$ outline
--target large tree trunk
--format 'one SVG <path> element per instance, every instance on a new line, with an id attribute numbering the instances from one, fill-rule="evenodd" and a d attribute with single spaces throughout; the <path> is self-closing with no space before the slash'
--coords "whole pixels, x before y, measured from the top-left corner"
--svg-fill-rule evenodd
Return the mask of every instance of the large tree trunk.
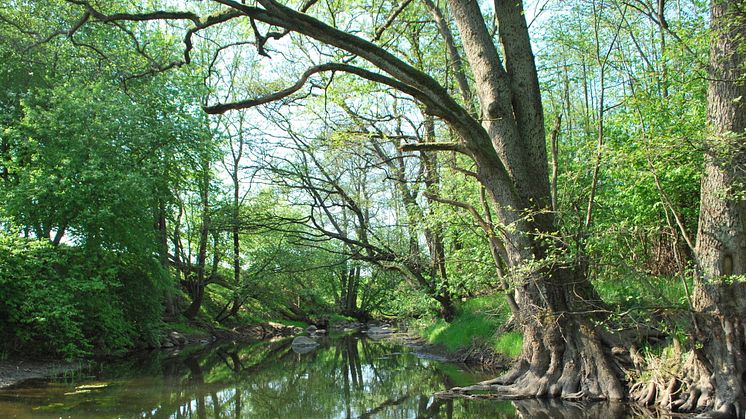
<path id="1" fill-rule="evenodd" d="M 552 214 L 543 117 L 537 76 L 521 2 L 497 0 L 495 4 L 505 58 L 505 68 L 492 41 L 477 3 L 466 0 L 450 0 L 450 4 L 474 75 L 486 131 L 493 148 L 478 147 L 479 140 L 472 138 L 473 144 L 467 143 L 476 161 L 480 179 L 494 201 L 501 223 L 513 227 L 504 232 L 508 265 L 512 272 L 512 285 L 524 336 L 522 355 L 515 368 L 502 377 L 469 387 L 456 389 L 440 396 L 462 395 L 477 391 L 491 390 L 506 398 L 551 397 L 619 400 L 625 396 L 621 370 L 611 357 L 611 347 L 604 341 L 591 313 L 597 312 L 601 303 L 583 271 L 552 259 L 550 248 L 561 253 L 562 245 L 547 238 L 557 228 Z"/>
<path id="2" fill-rule="evenodd" d="M 708 122 L 710 133 L 706 146 L 705 169 L 701 185 L 700 216 L 696 247 L 696 255 L 699 267 L 695 285 L 693 306 L 696 312 L 695 336 L 698 343 L 691 354 L 687 378 L 689 391 L 683 399 L 682 410 L 707 409 L 730 416 L 743 417 L 746 412 L 746 308 L 746 278 L 734 276 L 746 274 L 746 160 L 746 107 L 744 103 L 746 88 L 743 38 L 746 33 L 746 10 L 737 1 L 713 0 L 711 7 L 711 25 L 713 32 L 710 56 L 710 79 L 708 91 Z"/>
<path id="3" fill-rule="evenodd" d="M 477 164 L 477 174 L 494 203 L 501 223 L 509 228 L 504 229 L 507 263 L 525 337 L 521 361 L 515 371 L 500 380 L 505 386 L 493 387 L 515 397 L 546 396 L 574 398 L 621 399 L 624 395 L 620 372 L 609 355 L 610 349 L 602 338 L 591 313 L 598 312 L 600 302 L 584 273 L 572 266 L 563 266 L 561 259 L 552 257 L 554 251 L 562 253 L 562 244 L 550 239 L 557 230 L 551 208 L 543 114 L 537 74 L 522 5 L 514 0 L 494 0 L 504 61 L 500 57 L 476 0 L 448 0 L 472 74 L 481 110 L 481 119 L 474 118 L 434 79 L 381 47 L 354 35 L 337 29 L 273 0 L 256 0 L 262 8 L 230 2 L 231 7 L 257 20 L 298 32 L 361 57 L 382 71 L 377 73 L 346 65 L 314 66 L 306 76 L 321 71 L 345 71 L 399 90 L 421 102 L 428 114 L 441 118 L 463 142 L 455 148 L 472 156 Z M 207 106 L 207 113 L 221 113 L 231 109 L 243 109 L 283 97 L 275 93 L 260 99 Z"/>

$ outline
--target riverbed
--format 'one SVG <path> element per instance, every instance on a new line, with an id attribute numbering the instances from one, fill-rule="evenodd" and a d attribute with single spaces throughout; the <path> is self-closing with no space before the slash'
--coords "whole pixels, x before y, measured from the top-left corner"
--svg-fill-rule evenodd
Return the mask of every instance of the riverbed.
<path id="1" fill-rule="evenodd" d="M 320 338 L 320 346 L 306 353 L 293 348 L 289 339 L 270 342 L 236 343 L 189 347 L 172 351 L 156 351 L 135 355 L 124 361 L 95 364 L 87 369 L 48 379 L 27 381 L 0 391 L 0 417 L 35 418 L 65 417 L 80 418 L 218 418 L 389 418 L 515 418 L 521 413 L 546 417 L 625 417 L 627 411 L 621 407 L 601 404 L 586 406 L 533 401 L 519 402 L 488 400 L 442 400 L 432 397 L 433 393 L 457 386 L 473 384 L 494 374 L 439 360 L 408 347 L 385 340 L 375 340 L 361 336 L 343 335 Z"/>

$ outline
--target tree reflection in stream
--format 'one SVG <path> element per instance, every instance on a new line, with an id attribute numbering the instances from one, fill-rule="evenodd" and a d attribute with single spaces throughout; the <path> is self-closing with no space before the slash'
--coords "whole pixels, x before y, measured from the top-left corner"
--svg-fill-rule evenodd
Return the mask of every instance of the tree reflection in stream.
<path id="1" fill-rule="evenodd" d="M 32 386 L 27 385 L 0 391 L 0 417 L 35 417 L 66 416 L 79 417 L 236 418 L 357 418 L 382 417 L 386 418 L 559 417 L 623 417 L 624 409 L 599 404 L 588 407 L 529 401 L 514 402 L 495 401 L 439 400 L 430 396 L 436 391 L 473 382 L 483 378 L 456 365 L 423 358 L 401 346 L 350 336 L 323 338 L 321 346 L 306 354 L 296 354 L 288 341 L 232 344 L 187 350 L 173 356 L 157 353 L 121 364 L 101 366 L 94 377 L 66 383 L 58 381 Z"/>

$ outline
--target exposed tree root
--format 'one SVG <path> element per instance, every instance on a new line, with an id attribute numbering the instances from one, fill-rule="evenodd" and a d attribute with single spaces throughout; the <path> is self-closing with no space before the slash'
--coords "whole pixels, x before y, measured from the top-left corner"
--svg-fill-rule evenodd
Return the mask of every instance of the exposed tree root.
<path id="1" fill-rule="evenodd" d="M 563 324 L 564 338 L 557 323 L 540 331 L 529 331 L 535 333 L 540 333 L 541 339 L 525 340 L 522 359 L 509 371 L 501 377 L 483 382 L 472 386 L 455 388 L 435 395 L 442 398 L 483 398 L 512 400 L 536 398 L 553 398 L 567 400 L 604 400 L 617 401 L 625 398 L 622 370 L 612 359 L 611 348 L 602 342 L 595 330 L 586 323 L 566 320 Z"/>
<path id="2" fill-rule="evenodd" d="M 667 361 L 664 357 L 649 359 L 644 367 L 646 371 L 645 379 L 638 378 L 636 383 L 630 387 L 630 398 L 644 406 L 656 407 L 675 412 L 702 413 L 702 417 L 732 417 L 743 418 L 746 413 L 746 360 L 739 355 L 744 353 L 743 326 L 739 319 L 730 319 L 699 315 L 699 324 L 708 325 L 706 331 L 712 336 L 708 339 L 700 338 L 700 346 L 684 354 L 676 343 L 668 354 Z M 739 324 L 739 329 L 731 327 L 733 323 Z M 638 375 L 643 371 L 639 368 Z M 719 339 L 712 338 L 719 335 Z"/>

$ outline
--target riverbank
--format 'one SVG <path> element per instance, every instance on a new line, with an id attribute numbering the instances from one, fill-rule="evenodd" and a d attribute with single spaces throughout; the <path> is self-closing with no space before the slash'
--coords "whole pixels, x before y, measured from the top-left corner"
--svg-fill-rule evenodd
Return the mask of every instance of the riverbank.
<path id="1" fill-rule="evenodd" d="M 423 337 L 412 332 L 398 332 L 392 334 L 386 339 L 410 348 L 419 355 L 441 361 L 464 364 L 484 370 L 496 371 L 506 369 L 512 362 L 512 358 L 503 355 L 486 346 L 475 343 L 455 350 L 451 350 L 444 345 L 430 343 Z"/>
<path id="2" fill-rule="evenodd" d="M 372 332 L 367 335 L 374 340 L 385 339 L 407 346 L 422 356 L 442 361 L 456 362 L 491 370 L 503 369 L 510 365 L 513 359 L 510 354 L 499 351 L 501 339 L 494 333 L 495 323 L 501 319 L 495 317 L 496 307 L 478 299 L 475 303 L 467 304 L 461 307 L 455 319 L 450 323 L 435 320 L 428 322 L 404 322 L 390 328 L 379 322 L 365 324 L 350 320 L 329 321 L 326 325 L 332 333 Z M 176 350 L 184 346 L 196 344 L 207 345 L 216 342 L 229 342 L 256 341 L 302 334 L 307 330 L 299 324 L 288 324 L 276 322 L 262 322 L 230 328 L 217 328 L 209 324 L 194 322 L 190 323 L 167 323 L 158 347 L 140 347 L 139 350 Z M 78 370 L 85 365 L 84 361 L 68 362 L 49 360 L 31 360 L 14 358 L 0 361 L 0 389 L 31 379 L 40 379 Z"/>
<path id="3" fill-rule="evenodd" d="M 189 345 L 207 345 L 217 342 L 236 342 L 253 341 L 293 335 L 302 332 L 303 328 L 270 322 L 247 325 L 232 329 L 223 329 L 197 323 L 190 324 L 176 323 L 168 323 L 164 329 L 158 347 L 137 347 L 124 354 L 113 356 L 106 356 L 102 359 L 116 359 L 123 358 L 144 350 L 160 350 L 173 351 Z M 67 362 L 59 360 L 27 359 L 16 355 L 4 360 L 0 360 L 0 389 L 10 387 L 28 380 L 43 379 L 81 370 L 88 365 L 88 361 L 82 360 Z"/>
<path id="4" fill-rule="evenodd" d="M 409 334 L 418 338 L 427 350 L 444 354 L 448 360 L 495 369 L 502 369 L 511 365 L 521 352 L 522 342 L 522 334 L 510 329 L 510 312 L 504 299 L 497 295 L 474 298 L 458 306 L 454 319 L 450 323 L 440 319 L 428 319 L 409 322 L 403 327 Z"/>
<path id="5" fill-rule="evenodd" d="M 78 371 L 86 366 L 86 362 L 66 362 L 50 360 L 38 360 L 8 359 L 0 361 L 0 389 L 10 387 L 22 382 L 34 379 L 41 379 L 72 372 Z"/>

